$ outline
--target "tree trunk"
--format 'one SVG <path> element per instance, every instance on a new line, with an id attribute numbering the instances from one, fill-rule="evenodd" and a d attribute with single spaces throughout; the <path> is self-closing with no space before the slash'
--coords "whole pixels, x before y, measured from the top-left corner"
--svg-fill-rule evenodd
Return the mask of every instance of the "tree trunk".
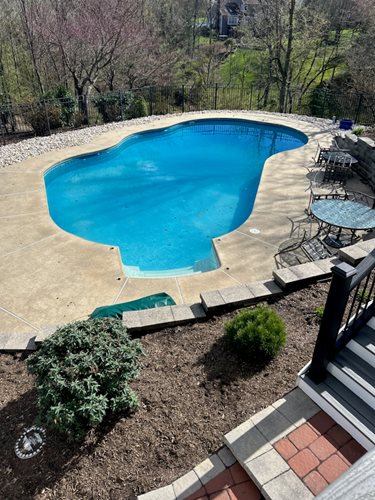
<path id="1" fill-rule="evenodd" d="M 87 92 L 84 86 L 82 85 L 75 79 L 75 89 L 78 101 L 78 105 L 80 113 L 82 114 L 83 122 L 84 125 L 88 125 L 89 123 L 88 105 Z"/>
<path id="2" fill-rule="evenodd" d="M 44 88 L 43 84 L 39 70 L 36 52 L 34 35 L 33 33 L 28 11 L 24 0 L 20 0 L 20 5 L 22 21 L 24 29 L 25 38 L 30 52 L 32 64 L 36 78 L 39 89 L 40 94 L 44 94 Z M 32 11 L 32 15 L 36 15 L 38 14 Z M 31 7 L 34 8 L 33 4 Z"/>
<path id="3" fill-rule="evenodd" d="M 280 90 L 279 97 L 279 112 L 286 112 L 286 99 L 288 87 L 290 86 L 290 70 L 291 56 L 293 48 L 294 22 L 294 17 L 296 0 L 290 0 L 288 22 L 287 45 L 285 56 L 284 64 L 282 65 Z"/>

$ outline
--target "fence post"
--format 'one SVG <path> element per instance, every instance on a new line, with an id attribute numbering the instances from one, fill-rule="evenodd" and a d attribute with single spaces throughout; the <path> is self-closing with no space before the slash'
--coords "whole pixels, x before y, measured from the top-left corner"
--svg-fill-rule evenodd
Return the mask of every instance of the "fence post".
<path id="1" fill-rule="evenodd" d="M 358 123 L 359 117 L 361 110 L 363 99 L 363 94 L 361 94 L 359 100 L 359 101 L 356 112 L 354 122 L 357 123 Z"/>
<path id="2" fill-rule="evenodd" d="M 3 145 L 5 145 L 6 144 L 5 139 L 5 134 L 4 130 L 6 126 L 5 124 L 6 122 L 5 116 L 6 110 L 5 112 L 3 106 L 0 110 L 0 124 L 2 139 Z"/>
<path id="3" fill-rule="evenodd" d="M 185 87 L 186 86 L 182 85 L 182 113 L 186 112 L 185 111 Z"/>
<path id="4" fill-rule="evenodd" d="M 251 85 L 250 90 L 250 96 L 249 109 L 252 110 L 252 106 L 253 94 L 253 85 Z"/>
<path id="5" fill-rule="evenodd" d="M 358 272 L 355 268 L 346 263 L 342 263 L 332 268 L 332 280 L 327 299 L 321 324 L 316 342 L 311 364 L 308 373 L 309 378 L 316 383 L 320 383 L 325 379 L 327 366 L 335 355 L 336 343 L 341 324 L 350 293 L 350 288 L 353 276 Z"/>
<path id="6" fill-rule="evenodd" d="M 217 110 L 217 99 L 218 89 L 218 85 L 216 82 L 215 86 L 214 101 L 214 109 Z"/>
<path id="7" fill-rule="evenodd" d="M 50 123 L 47 110 L 46 103 L 44 100 L 42 102 L 46 118 L 46 120 L 48 131 L 48 135 L 51 135 Z"/>
<path id="8" fill-rule="evenodd" d="M 85 94 L 84 97 L 85 104 L 86 120 L 88 126 L 90 126 L 90 111 L 89 107 L 90 105 L 89 98 L 88 94 Z"/>
<path id="9" fill-rule="evenodd" d="M 5 137 L 4 128 L 5 128 L 3 124 L 3 122 L 2 120 L 0 126 L 1 126 L 2 140 L 4 146 L 6 144 Z"/>
<path id="10" fill-rule="evenodd" d="M 324 118 L 325 112 L 326 101 L 327 93 L 327 87 L 325 87 L 324 90 L 323 102 L 322 107 L 322 113 L 321 117 Z"/>
<path id="11" fill-rule="evenodd" d="M 123 121 L 123 102 L 122 91 L 119 91 L 119 95 L 120 109 L 121 121 Z"/>
<path id="12" fill-rule="evenodd" d="M 149 115 L 153 115 L 153 110 L 152 93 L 152 87 L 149 87 Z"/>

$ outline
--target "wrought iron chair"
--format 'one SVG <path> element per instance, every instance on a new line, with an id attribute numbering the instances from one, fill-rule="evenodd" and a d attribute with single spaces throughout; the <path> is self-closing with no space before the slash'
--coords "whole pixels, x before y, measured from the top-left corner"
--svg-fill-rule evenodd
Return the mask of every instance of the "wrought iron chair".
<path id="1" fill-rule="evenodd" d="M 325 228 L 319 225 L 315 219 L 308 215 L 296 219 L 288 218 L 291 224 L 291 230 L 288 239 L 281 243 L 277 252 L 274 256 L 277 267 L 287 267 L 317 260 L 328 258 L 334 255 L 338 250 L 328 248 L 324 242 L 325 232 Z"/>
<path id="2" fill-rule="evenodd" d="M 375 208 L 375 197 L 364 193 L 350 190 L 346 190 L 346 198 L 344 199 L 347 199 L 361 203 L 366 205 L 373 209 Z"/>
<path id="3" fill-rule="evenodd" d="M 339 164 L 335 163 L 327 162 L 324 167 L 323 180 L 325 182 L 337 183 L 345 185 L 348 179 L 352 177 L 353 173 L 350 166 L 346 166 Z"/>
<path id="4" fill-rule="evenodd" d="M 345 190 L 343 186 L 339 185 L 324 177 L 324 172 L 322 168 L 320 171 L 317 171 L 310 181 L 310 185 L 307 189 L 310 193 L 309 201 L 307 209 L 304 210 L 309 216 L 310 212 L 311 203 L 320 196 L 324 197 L 327 196 L 331 197 L 334 195 L 342 196 L 345 195 Z"/>

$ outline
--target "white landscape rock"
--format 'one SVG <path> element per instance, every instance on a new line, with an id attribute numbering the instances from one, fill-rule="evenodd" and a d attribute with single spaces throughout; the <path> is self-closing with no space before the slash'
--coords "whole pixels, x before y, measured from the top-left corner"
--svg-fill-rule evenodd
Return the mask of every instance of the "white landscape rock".
<path id="1" fill-rule="evenodd" d="M 118 122 L 59 133 L 50 136 L 36 137 L 24 140 L 14 144 L 5 145 L 0 147 L 0 169 L 22 161 L 28 158 L 37 156 L 55 149 L 63 149 L 68 147 L 82 145 L 90 142 L 98 136 L 108 131 L 130 126 L 134 126 L 157 122 L 166 117 L 179 116 L 171 114 L 167 115 L 152 116 L 133 119 L 126 121 Z M 322 129 L 332 130 L 337 127 L 330 120 L 313 117 L 288 114 L 273 113 L 262 111 L 250 111 L 255 115 L 281 116 L 285 119 L 296 120 L 318 125 Z M 207 110 L 207 111 L 184 113 L 183 116 L 195 115 L 199 114 L 203 115 L 214 112 Z M 230 112 L 239 115 L 249 113 L 246 111 L 235 111 L 231 110 Z M 228 109 L 221 111 L 215 111 L 215 113 L 228 113 Z"/>

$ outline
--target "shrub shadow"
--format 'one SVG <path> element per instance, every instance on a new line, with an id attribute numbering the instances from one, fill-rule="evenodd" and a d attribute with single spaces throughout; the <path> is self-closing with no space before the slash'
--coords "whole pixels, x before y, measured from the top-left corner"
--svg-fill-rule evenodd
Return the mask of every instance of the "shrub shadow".
<path id="1" fill-rule="evenodd" d="M 33 498 L 44 490 L 52 489 L 57 482 L 70 470 L 75 468 L 83 456 L 92 454 L 108 432 L 112 429 L 118 420 L 117 418 L 108 418 L 104 424 L 86 437 L 85 441 L 80 443 L 69 443 L 60 435 L 47 429 L 47 441 L 45 446 L 39 454 L 32 458 L 24 460 L 18 458 L 15 454 L 14 447 L 17 440 L 25 428 L 36 424 L 38 411 L 36 400 L 36 392 L 34 388 L 22 394 L 18 399 L 10 401 L 0 411 L 0 497 L 8 500 L 25 499 Z"/>
<path id="2" fill-rule="evenodd" d="M 198 359 L 198 364 L 202 365 L 206 376 L 207 381 L 211 382 L 216 380 L 220 380 L 222 384 L 229 384 L 241 379 L 248 379 L 265 369 L 269 363 L 267 360 L 256 360 L 250 361 L 244 359 L 227 344 L 224 335 L 215 341 L 210 350 Z"/>

